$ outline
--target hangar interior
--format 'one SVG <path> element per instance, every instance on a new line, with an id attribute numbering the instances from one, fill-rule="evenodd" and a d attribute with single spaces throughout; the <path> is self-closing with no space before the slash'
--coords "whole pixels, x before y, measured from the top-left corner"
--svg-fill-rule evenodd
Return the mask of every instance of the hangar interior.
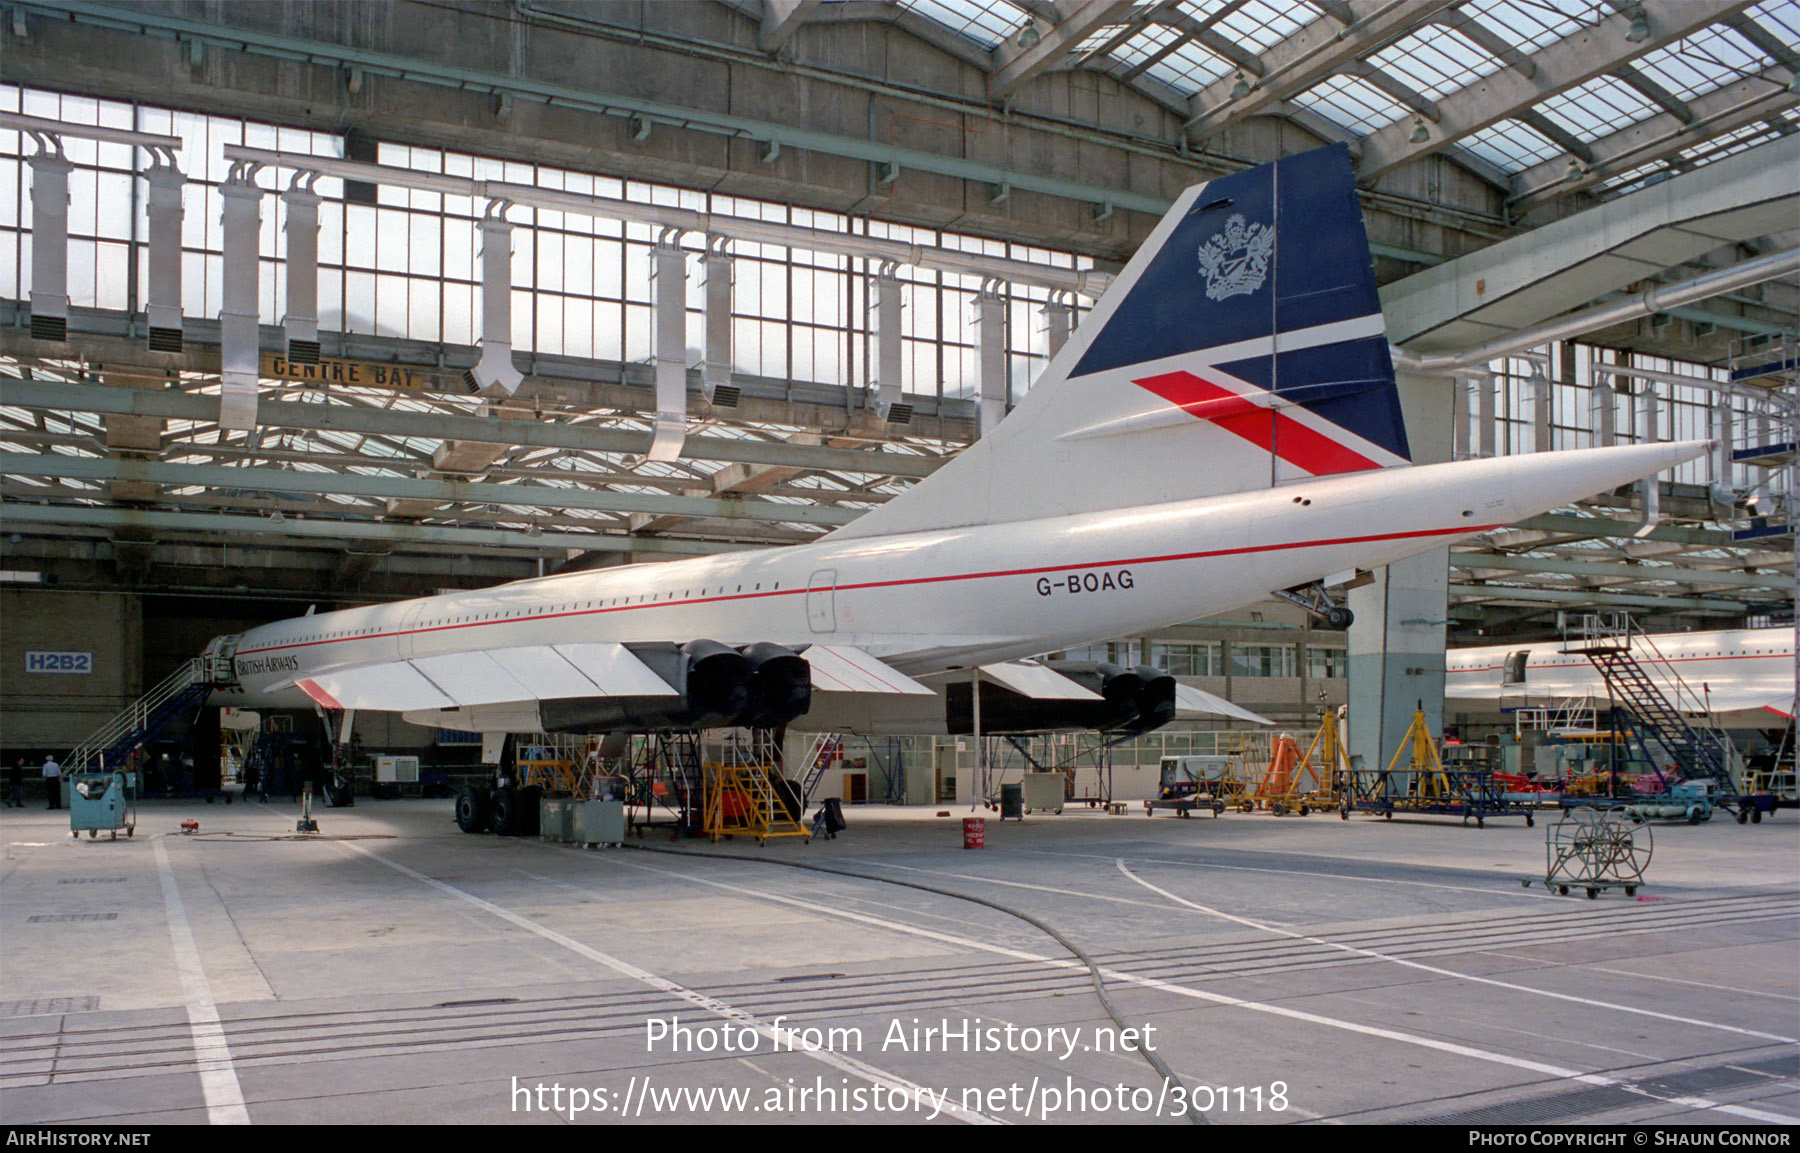
<path id="1" fill-rule="evenodd" d="M 241 5 L 213 0 L 63 1 L 0 8 L 0 462 L 5 757 L 61 752 L 197 654 L 210 637 L 266 620 L 550 573 L 813 540 L 901 494 L 1003 418 L 1183 187 L 1321 145 L 1344 144 L 1353 159 L 1418 462 L 1658 440 L 1715 438 L 1713 453 L 1662 476 L 1402 564 L 1349 597 L 1358 619 L 1346 636 L 1282 601 L 1069 654 L 1148 663 L 1290 726 L 1351 700 L 1351 731 L 1372 762 L 1398 746 L 1415 699 L 1442 699 L 1446 645 L 1553 638 L 1558 615 L 1623 609 L 1657 632 L 1792 624 L 1800 201 L 1800 6 L 1792 0 L 1415 0 L 771 0 Z M 1154 734 L 1114 752 L 1123 764 L 1220 747 L 1215 724 Z M 368 748 L 437 749 L 432 731 L 366 717 L 358 731 Z M 42 652 L 87 654 L 79 670 L 32 669 Z"/>

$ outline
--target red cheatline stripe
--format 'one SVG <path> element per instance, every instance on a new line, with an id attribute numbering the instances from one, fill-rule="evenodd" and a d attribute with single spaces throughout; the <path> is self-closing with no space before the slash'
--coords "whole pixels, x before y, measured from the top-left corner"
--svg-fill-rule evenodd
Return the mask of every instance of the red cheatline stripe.
<path id="1" fill-rule="evenodd" d="M 1500 524 L 1480 524 L 1401 532 L 1317 539 L 1165 555 L 1152 555 L 1017 568 L 836 585 L 837 592 L 999 578 L 1132 565 L 1186 561 L 1259 553 L 1428 537 L 1474 535 L 1504 527 Z M 569 618 L 805 595 L 809 590 L 803 586 L 790 589 L 644 603 L 433 626 L 297 642 L 276 642 L 253 649 L 239 649 L 239 656 L 339 644 L 351 641 L 369 641 L 434 633 Z"/>
<path id="2" fill-rule="evenodd" d="M 1134 382 L 1198 418 L 1210 422 L 1263 448 L 1316 476 L 1368 470 L 1380 467 L 1376 462 L 1280 412 L 1260 406 L 1253 401 L 1187 371 L 1175 371 Z"/>
<path id="3" fill-rule="evenodd" d="M 335 698 L 314 681 L 310 679 L 301 679 L 295 683 L 308 697 L 323 707 L 330 709 L 341 709 L 345 708 Z"/>

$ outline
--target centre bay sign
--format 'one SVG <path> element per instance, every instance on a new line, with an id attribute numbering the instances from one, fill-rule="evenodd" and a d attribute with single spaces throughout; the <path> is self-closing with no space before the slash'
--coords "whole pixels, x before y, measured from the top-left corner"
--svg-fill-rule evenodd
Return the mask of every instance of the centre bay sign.
<path id="1" fill-rule="evenodd" d="M 297 364 L 280 354 L 266 354 L 262 357 L 261 376 L 266 379 L 291 380 L 314 386 L 372 387 L 421 391 L 429 388 L 428 379 L 436 373 L 432 370 L 405 366 L 334 359 L 322 359 L 316 364 Z"/>

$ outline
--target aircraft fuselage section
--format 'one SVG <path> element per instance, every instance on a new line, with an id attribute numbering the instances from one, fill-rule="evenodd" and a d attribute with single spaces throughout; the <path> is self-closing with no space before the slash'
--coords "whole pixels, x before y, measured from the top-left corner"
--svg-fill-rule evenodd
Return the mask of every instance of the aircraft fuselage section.
<path id="1" fill-rule="evenodd" d="M 299 677 L 357 664 L 510 646 L 588 641 L 637 642 L 711 638 L 735 645 L 764 641 L 854 645 L 913 675 L 1027 656 L 1221 612 L 1329 572 L 1373 566 L 1512 520 L 1509 483 L 1520 470 L 1503 461 L 1465 463 L 1452 474 L 1429 466 L 1330 478 L 1259 492 L 1010 524 L 846 540 L 540 578 L 482 590 L 308 616 L 251 630 L 242 637 L 234 661 L 243 692 L 215 696 L 216 703 L 309 706 L 299 691 L 267 692 Z"/>

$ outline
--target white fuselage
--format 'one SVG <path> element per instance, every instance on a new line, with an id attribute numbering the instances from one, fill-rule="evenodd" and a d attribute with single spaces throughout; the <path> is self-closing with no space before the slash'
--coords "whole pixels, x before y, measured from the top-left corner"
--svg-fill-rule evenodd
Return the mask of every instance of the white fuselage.
<path id="1" fill-rule="evenodd" d="M 1772 726 L 1791 711 L 1796 687 L 1793 627 L 1663 634 L 1633 637 L 1632 654 L 1664 692 L 1689 712 L 1707 712 L 1728 720 Z M 1447 658 L 1446 698 L 1453 702 L 1502 706 L 1549 705 L 1575 698 L 1594 697 L 1604 700 L 1607 689 L 1602 677 L 1586 656 L 1559 641 L 1452 650 Z M 1507 684 L 1509 660 L 1516 676 L 1520 653 L 1526 653 L 1523 682 Z"/>
<path id="2" fill-rule="evenodd" d="M 481 590 L 308 616 L 252 629 L 239 638 L 234 663 L 242 691 L 214 694 L 214 704 L 310 708 L 294 680 L 356 665 L 514 646 L 582 641 L 661 642 L 707 638 L 734 645 L 766 641 L 792 646 L 820 643 L 855 646 L 913 676 L 1029 656 L 1222 612 L 1327 574 L 1380 565 L 1494 528 L 1666 465 L 1640 450 L 1604 450 L 1547 457 L 1502 458 L 1335 476 L 1269 490 L 1016 523 L 821 541 L 809 545 L 539 578 Z M 1679 460 L 1682 446 L 1656 446 L 1657 452 Z"/>

